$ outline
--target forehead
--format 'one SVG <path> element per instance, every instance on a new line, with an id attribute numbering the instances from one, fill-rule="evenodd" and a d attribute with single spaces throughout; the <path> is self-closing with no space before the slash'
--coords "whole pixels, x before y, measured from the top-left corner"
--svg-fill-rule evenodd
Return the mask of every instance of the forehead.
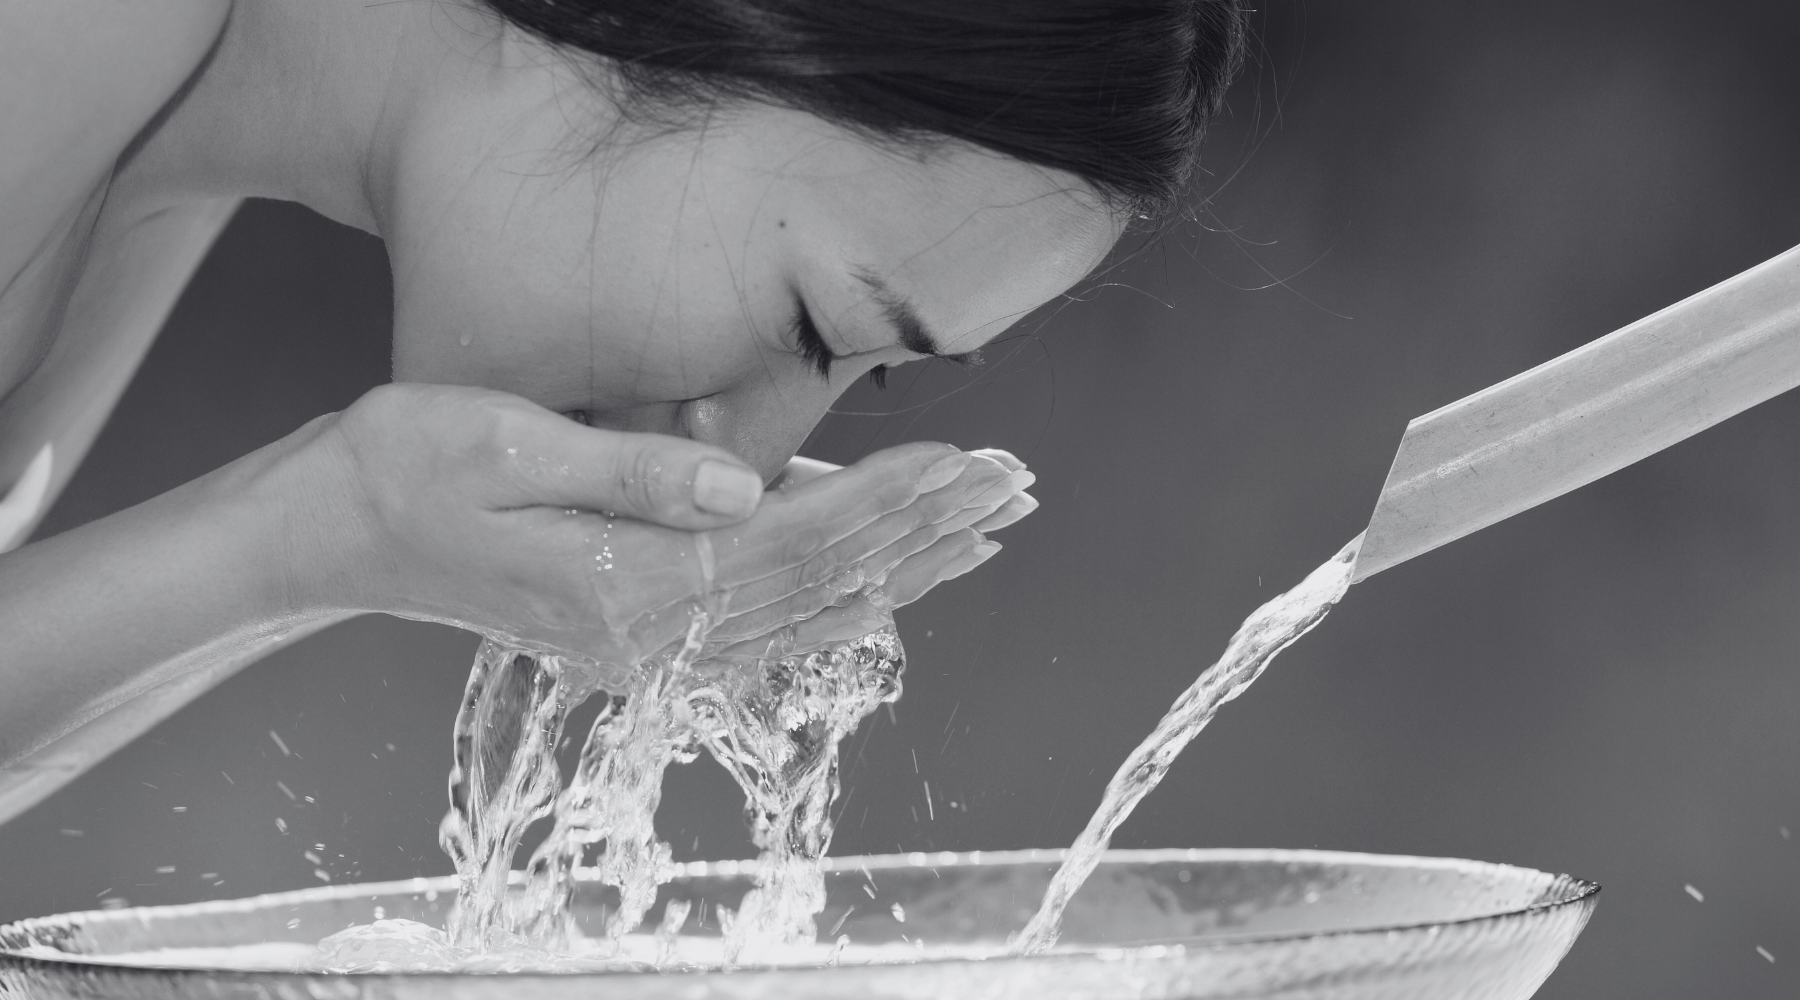
<path id="1" fill-rule="evenodd" d="M 695 153 L 758 187 L 763 206 L 780 217 L 776 225 L 803 224 L 798 253 L 828 268 L 872 273 L 920 299 L 937 327 L 959 337 L 1029 310 L 1067 289 L 1101 261 L 1124 229 L 1127 220 L 1080 178 L 954 140 L 911 142 L 864 135 L 798 111 L 757 105 L 740 111 L 714 135 L 703 138 Z"/>
<path id="2" fill-rule="evenodd" d="M 1125 223 L 1085 181 L 1068 173 L 1034 165 L 958 140 L 931 137 L 902 138 L 874 135 L 844 127 L 805 112 L 757 103 L 733 108 L 720 122 L 697 133 L 696 155 L 739 168 L 747 178 L 760 175 L 770 184 L 802 189 L 841 214 L 878 214 L 900 231 L 942 229 L 947 225 L 984 231 L 1025 225 L 1081 242 L 1109 247 Z"/>

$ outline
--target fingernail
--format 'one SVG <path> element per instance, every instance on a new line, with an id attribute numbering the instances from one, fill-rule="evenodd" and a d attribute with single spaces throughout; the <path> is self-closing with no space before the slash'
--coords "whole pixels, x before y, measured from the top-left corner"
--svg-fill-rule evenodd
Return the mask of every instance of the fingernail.
<path id="1" fill-rule="evenodd" d="M 921 493 L 929 493 L 941 488 L 952 482 L 965 470 L 974 458 L 968 453 L 959 452 L 940 460 L 929 467 L 921 475 L 918 482 L 918 488 Z"/>
<path id="2" fill-rule="evenodd" d="M 1017 471 L 1024 468 L 1024 463 L 1008 452 L 1002 449 L 988 448 L 974 449 L 972 453 L 999 463 L 1010 472 Z"/>
<path id="3" fill-rule="evenodd" d="M 967 552 L 950 561 L 940 572 L 940 580 L 947 580 L 956 578 L 971 572 L 983 564 L 1002 547 L 999 542 L 983 541 L 975 545 Z"/>
<path id="4" fill-rule="evenodd" d="M 1029 471 L 1022 470 L 1010 474 L 981 493 L 969 506 L 997 504 L 1018 494 L 1035 483 L 1035 474 Z"/>
<path id="5" fill-rule="evenodd" d="M 763 483 L 756 473 L 744 467 L 709 459 L 701 462 L 696 469 L 693 487 L 693 501 L 697 507 L 710 513 L 739 518 L 748 516 L 758 508 L 763 491 Z"/>

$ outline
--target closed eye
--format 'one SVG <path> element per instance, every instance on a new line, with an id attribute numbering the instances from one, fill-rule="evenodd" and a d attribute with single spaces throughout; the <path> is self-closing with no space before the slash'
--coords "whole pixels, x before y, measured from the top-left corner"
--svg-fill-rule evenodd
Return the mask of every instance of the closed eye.
<path id="1" fill-rule="evenodd" d="M 831 366 L 838 357 L 825 342 L 803 301 L 797 304 L 795 315 L 791 323 L 796 346 L 795 351 L 809 367 L 813 368 L 822 379 L 829 379 Z"/>
<path id="2" fill-rule="evenodd" d="M 838 357 L 825 342 L 803 301 L 797 304 L 795 315 L 791 323 L 797 355 L 823 379 L 829 379 L 831 367 Z M 880 364 L 868 373 L 869 381 L 879 389 L 885 390 L 888 367 Z"/>

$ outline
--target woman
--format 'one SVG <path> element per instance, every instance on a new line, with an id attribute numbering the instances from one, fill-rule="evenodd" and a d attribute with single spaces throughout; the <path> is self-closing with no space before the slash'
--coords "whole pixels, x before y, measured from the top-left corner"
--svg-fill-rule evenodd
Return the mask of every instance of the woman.
<path id="1" fill-rule="evenodd" d="M 994 554 L 983 534 L 1030 512 L 1029 475 L 1003 453 L 983 460 L 934 444 L 894 448 L 839 472 L 788 460 L 847 382 L 921 357 L 965 358 L 1024 314 L 1063 292 L 1101 261 L 1131 217 L 1166 208 L 1186 182 L 1200 134 L 1240 56 L 1241 22 L 1234 0 L 478 0 L 372 4 L 354 0 L 21 0 L 0 11 L 0 478 L 0 548 L 18 545 L 67 480 L 193 269 L 242 196 L 286 197 L 385 238 L 394 270 L 394 383 L 205 477 L 128 511 L 0 555 L 0 819 L 13 815 L 293 631 L 368 610 L 450 622 L 618 666 L 678 636 L 698 595 L 729 614 L 718 635 L 743 640 L 832 608 L 867 575 L 900 604 Z"/>

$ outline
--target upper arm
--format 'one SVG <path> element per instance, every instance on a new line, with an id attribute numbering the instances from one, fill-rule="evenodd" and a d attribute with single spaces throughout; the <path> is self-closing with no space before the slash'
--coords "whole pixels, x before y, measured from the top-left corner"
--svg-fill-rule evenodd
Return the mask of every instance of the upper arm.
<path id="1" fill-rule="evenodd" d="M 229 15 L 231 0 L 8 0 L 0 5 L 0 286 L 20 271 L 68 213 L 78 210 L 124 149 L 205 58 Z"/>

